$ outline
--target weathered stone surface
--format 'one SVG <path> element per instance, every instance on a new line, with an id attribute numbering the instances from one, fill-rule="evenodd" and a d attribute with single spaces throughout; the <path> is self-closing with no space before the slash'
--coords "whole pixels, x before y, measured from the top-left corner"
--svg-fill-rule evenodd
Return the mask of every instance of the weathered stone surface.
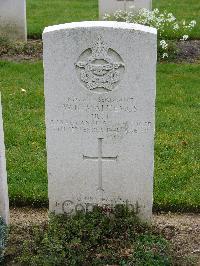
<path id="1" fill-rule="evenodd" d="M 129 11 L 136 11 L 142 8 L 145 8 L 151 10 L 152 6 L 152 0 L 99 0 L 99 15 L 102 19 L 105 14 L 112 14 L 118 10 Z"/>
<path id="2" fill-rule="evenodd" d="M 6 224 L 8 224 L 9 220 L 9 206 L 8 193 L 7 180 L 6 163 L 5 150 L 4 139 L 3 122 L 2 113 L 1 100 L 1 96 L 0 98 L 0 215 L 3 219 Z"/>
<path id="3" fill-rule="evenodd" d="M 0 35 L 6 36 L 12 40 L 16 40 L 25 41 L 27 40 L 27 36 L 26 15 L 26 0 L 0 0 Z"/>
<path id="4" fill-rule="evenodd" d="M 48 27 L 43 32 L 44 50 L 45 92 L 48 170 L 49 190 L 50 211 L 72 214 L 77 210 L 90 210 L 94 204 L 104 205 L 112 205 L 123 203 L 135 208 L 141 218 L 150 219 L 152 211 L 153 179 L 154 149 L 154 117 L 155 105 L 157 37 L 155 29 L 140 25 L 114 22 L 81 22 Z"/>

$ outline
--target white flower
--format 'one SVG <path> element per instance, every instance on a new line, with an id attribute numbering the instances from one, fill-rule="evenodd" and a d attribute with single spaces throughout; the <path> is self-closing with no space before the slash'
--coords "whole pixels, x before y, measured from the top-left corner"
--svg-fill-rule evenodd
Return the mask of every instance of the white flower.
<path id="1" fill-rule="evenodd" d="M 174 30 L 178 30 L 180 28 L 177 22 L 173 27 Z"/>
<path id="2" fill-rule="evenodd" d="M 193 28 L 197 23 L 195 20 L 192 20 L 189 25 L 189 27 Z"/>
<path id="3" fill-rule="evenodd" d="M 190 37 L 187 35 L 183 35 L 182 39 L 179 39 L 185 41 Z"/>
<path id="4" fill-rule="evenodd" d="M 154 14 L 159 14 L 159 9 L 157 8 L 156 7 L 153 11 Z"/>
<path id="5" fill-rule="evenodd" d="M 162 49 L 167 49 L 168 45 L 165 40 L 161 40 L 160 43 L 160 47 L 161 45 Z"/>
<path id="6" fill-rule="evenodd" d="M 196 24 L 196 20 L 193 20 L 188 23 L 186 21 L 178 22 L 175 16 L 171 13 L 165 11 L 161 13 L 158 8 L 151 11 L 144 9 L 140 9 L 136 14 L 134 10 L 126 11 L 120 10 L 116 12 L 112 15 L 107 15 L 103 18 L 106 20 L 118 21 L 122 21 L 131 23 L 135 23 L 144 25 L 156 28 L 158 31 L 159 43 L 159 47 L 163 52 L 162 58 L 168 57 L 168 53 L 166 53 L 168 47 L 168 43 L 164 40 L 169 37 L 171 33 L 174 37 L 174 35 L 181 40 L 186 41 L 189 37 L 189 33 L 192 31 Z M 181 33 L 183 36 L 182 38 Z"/>
<path id="7" fill-rule="evenodd" d="M 21 87 L 21 92 L 26 92 L 26 90 L 22 88 Z"/>
<path id="8" fill-rule="evenodd" d="M 171 13 L 170 14 L 169 12 L 167 17 L 169 18 L 167 18 L 169 22 L 172 22 L 176 20 L 175 16 Z"/>
<path id="9" fill-rule="evenodd" d="M 165 57 L 168 58 L 168 53 L 163 53 L 162 57 L 164 60 Z"/>

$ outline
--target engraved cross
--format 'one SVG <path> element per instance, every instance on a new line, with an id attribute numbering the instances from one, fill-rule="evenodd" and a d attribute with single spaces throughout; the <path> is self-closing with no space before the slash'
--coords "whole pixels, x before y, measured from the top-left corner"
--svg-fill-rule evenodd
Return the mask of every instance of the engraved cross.
<path id="1" fill-rule="evenodd" d="M 98 161 L 98 179 L 99 177 L 98 184 L 98 190 L 103 191 L 103 179 L 102 175 L 103 161 L 117 161 L 118 156 L 112 157 L 104 157 L 103 154 L 102 150 L 103 138 L 98 138 L 98 156 L 94 157 L 88 156 L 83 155 L 83 160 L 91 160 Z"/>

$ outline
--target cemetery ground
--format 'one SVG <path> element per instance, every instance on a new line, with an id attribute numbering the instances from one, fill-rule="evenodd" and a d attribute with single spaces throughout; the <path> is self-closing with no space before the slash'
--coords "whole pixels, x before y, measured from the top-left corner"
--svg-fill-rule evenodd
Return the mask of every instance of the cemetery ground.
<path id="1" fill-rule="evenodd" d="M 144 260 L 139 260 L 137 265 L 169 265 L 170 260 L 173 261 L 173 265 L 187 266 L 195 265 L 199 265 L 200 260 L 199 255 L 200 227 L 200 218 L 199 214 L 164 213 L 162 214 L 154 214 L 153 219 L 153 228 L 147 233 L 150 233 L 148 239 L 143 247 L 143 251 L 140 250 L 137 254 L 138 258 L 139 259 L 144 255 Z M 40 228 L 40 232 L 46 231 L 48 220 L 48 210 L 44 208 L 42 209 L 33 209 L 25 207 L 26 208 L 11 208 L 11 228 L 8 243 L 9 247 L 6 253 L 7 263 L 6 265 L 12 265 L 12 261 L 16 256 L 22 252 L 24 240 L 33 240 L 38 228 Z M 93 251 L 89 254 L 94 257 L 94 253 L 96 252 L 97 258 L 103 258 L 104 260 L 112 257 L 110 251 L 114 252 L 118 251 L 116 257 L 121 257 L 121 261 L 125 260 L 129 257 L 131 257 L 133 245 L 131 248 L 127 246 L 122 248 L 117 242 L 121 237 L 120 241 L 124 241 L 124 231 L 121 235 L 117 229 L 118 238 L 113 241 L 113 238 L 116 237 L 116 233 L 111 230 L 109 234 L 114 233 L 114 237 L 110 237 L 110 244 L 115 244 L 106 247 L 106 242 L 101 246 L 94 247 Z M 100 224 L 101 228 L 97 228 L 94 224 L 95 220 L 91 220 L 89 221 L 87 216 L 87 225 L 84 224 L 84 220 L 80 220 L 83 224 L 71 223 L 71 229 L 73 225 L 80 236 L 79 231 L 84 234 L 87 227 L 90 236 L 94 239 L 101 233 L 102 235 L 102 239 L 106 236 L 105 223 L 103 223 L 104 229 L 102 226 L 102 219 L 95 224 Z M 80 244 L 76 238 L 78 236 L 72 236 L 68 234 L 69 239 L 71 238 L 73 253 L 73 245 L 75 249 Z M 157 261 L 157 264 L 151 261 L 155 255 L 163 255 L 163 260 Z M 124 223 L 118 221 L 118 228 L 123 227 L 127 221 L 123 217 Z M 40 249 L 41 245 L 39 235 L 36 236 L 38 247 Z M 26 251 L 24 253 L 26 260 L 30 261 L 30 257 L 27 256 Z M 84 242 L 84 247 L 89 246 L 86 238 Z M 154 238 L 150 238 L 153 231 L 154 233 Z M 136 224 L 136 232 L 138 232 L 137 223 Z M 55 244 L 58 245 L 58 238 Z M 33 244 L 33 249 L 37 249 Z M 164 241 L 165 238 L 168 242 L 168 243 Z M 96 228 L 93 232 L 92 228 Z M 98 229 L 98 233 L 94 232 Z M 126 241 L 128 239 L 126 233 Z M 145 248 L 147 252 L 143 252 Z M 55 253 L 56 249 L 52 251 Z M 88 264 L 91 265 L 97 265 L 95 264 Z M 159 237 L 160 234 L 163 237 Z"/>
<path id="2" fill-rule="evenodd" d="M 199 47 L 200 31 L 198 25 L 192 34 L 193 41 L 179 44 L 184 46 L 176 60 L 158 64 L 157 77 L 156 130 L 155 157 L 154 214 L 153 229 L 146 228 L 132 220 L 136 226 L 131 227 L 129 217 L 125 217 L 124 222 L 117 220 L 117 226 L 136 230 L 135 241 L 140 231 L 144 239 L 140 239 L 134 247 L 137 251 L 135 256 L 138 260 L 144 257 L 153 266 L 152 259 L 156 257 L 158 265 L 169 265 L 172 261 L 176 265 L 197 265 L 200 261 L 199 252 L 200 218 L 199 213 L 200 209 L 199 150 L 199 100 L 200 96 L 199 87 L 200 82 Z M 33 244 L 31 248 L 35 252 L 43 235 L 47 230 L 47 213 L 45 209 L 48 205 L 44 113 L 43 73 L 41 58 L 42 50 L 41 40 L 31 40 L 28 44 L 10 43 L 0 40 L 0 87 L 2 94 L 5 138 L 9 184 L 9 194 L 11 207 L 11 227 L 6 257 L 8 265 L 13 265 L 13 259 L 22 252 L 21 245 L 25 239 L 31 240 Z M 85 1 L 53 1 L 49 2 L 28 0 L 28 36 L 33 39 L 40 38 L 44 26 L 66 22 L 98 19 L 97 2 L 93 0 Z M 75 258 L 83 261 L 83 257 L 88 250 L 87 256 L 95 260 L 97 266 L 101 262 L 115 264 L 115 258 L 119 258 L 121 265 L 132 255 L 131 243 L 127 241 L 129 234 L 125 240 L 122 229 L 121 244 L 112 242 L 111 247 L 105 246 L 95 246 L 95 252 L 91 250 L 88 242 L 83 240 L 84 245 L 80 248 L 80 240 L 84 236 L 85 220 L 79 217 L 79 222 L 67 223 L 65 229 L 81 230 L 76 236 L 69 234 L 71 246 L 68 250 L 71 259 Z M 174 0 L 168 1 L 154 1 L 154 6 L 171 11 L 180 18 L 191 20 L 199 18 L 199 0 L 191 0 L 189 6 L 186 0 L 178 2 Z M 89 234 L 89 241 L 95 245 L 99 238 L 99 234 L 108 235 L 107 221 L 104 216 L 98 217 L 102 224 L 99 232 L 94 232 L 96 217 L 91 217 L 91 221 L 87 223 Z M 57 239 L 52 236 L 55 224 L 49 234 L 58 245 L 56 250 L 49 249 L 57 254 L 61 251 Z M 22 255 L 25 261 L 30 263 L 27 249 Z M 40 227 L 41 234 L 33 230 L 33 223 Z M 46 247 L 51 248 L 47 238 L 42 240 Z M 77 258 L 77 249 L 81 249 L 80 257 Z M 113 226 L 110 234 L 114 233 L 117 227 Z M 171 247 L 169 247 L 165 239 L 169 240 Z M 45 256 L 41 251 L 40 256 Z M 141 265 L 145 265 L 141 259 Z M 114 252 L 116 257 L 111 256 Z M 162 214 L 156 216 L 157 212 Z"/>
<path id="3" fill-rule="evenodd" d="M 157 78 L 157 96 L 155 164 L 154 211 L 192 212 L 199 213 L 200 200 L 199 189 L 199 152 L 198 148 L 199 132 L 199 125 L 198 120 L 199 114 L 198 103 L 199 95 L 198 88 L 200 80 L 199 74 L 200 66 L 197 62 L 192 64 L 184 63 L 163 63 L 158 65 Z M 45 139 L 44 110 L 43 75 L 42 62 L 37 60 L 29 62 L 0 61 L 1 86 L 4 110 L 4 118 L 5 138 L 7 154 L 7 166 L 9 181 L 9 193 L 11 206 L 22 206 L 47 207 L 47 185 Z M 191 265 L 198 256 L 199 230 L 199 214 L 188 216 L 182 213 L 181 230 L 176 214 L 170 222 L 166 216 L 155 218 L 155 222 L 160 231 L 173 243 L 175 257 L 178 251 L 180 257 L 175 259 L 177 264 L 182 265 L 179 259 L 183 257 L 185 265 Z M 33 239 L 31 228 L 28 220 L 33 218 L 33 222 L 40 224 L 40 217 L 44 224 L 48 221 L 43 218 L 46 214 L 41 215 L 41 211 L 30 209 L 28 213 L 34 213 L 29 215 L 22 209 L 11 210 L 12 220 L 11 243 L 15 243 L 14 248 L 27 239 Z M 21 251 L 10 248 L 7 259 L 12 261 L 14 255 Z M 164 249 L 162 239 L 151 245 L 161 245 Z M 25 218 L 24 225 L 18 226 L 19 220 Z M 169 252 L 165 259 L 169 258 Z M 27 232 L 25 236 L 22 231 Z M 188 255 L 186 260 L 184 254 Z M 15 237 L 16 242 L 12 242 Z"/>

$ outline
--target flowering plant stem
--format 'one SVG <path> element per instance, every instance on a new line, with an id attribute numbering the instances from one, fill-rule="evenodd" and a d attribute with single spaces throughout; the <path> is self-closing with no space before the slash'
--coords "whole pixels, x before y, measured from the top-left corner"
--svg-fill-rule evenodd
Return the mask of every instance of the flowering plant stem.
<path id="1" fill-rule="evenodd" d="M 105 13 L 104 20 L 113 20 L 126 22 L 131 23 L 135 23 L 144 25 L 156 28 L 158 31 L 158 48 L 159 52 L 158 54 L 160 59 L 167 59 L 172 49 L 169 46 L 169 42 L 168 40 L 172 38 L 178 40 L 185 41 L 189 39 L 189 35 L 195 26 L 197 21 L 193 20 L 188 23 L 184 21 L 178 22 L 175 16 L 171 13 L 165 11 L 162 13 L 157 9 L 150 11 L 146 9 L 142 9 L 137 12 L 134 9 L 128 12 L 119 10 L 112 15 L 106 14 Z"/>

